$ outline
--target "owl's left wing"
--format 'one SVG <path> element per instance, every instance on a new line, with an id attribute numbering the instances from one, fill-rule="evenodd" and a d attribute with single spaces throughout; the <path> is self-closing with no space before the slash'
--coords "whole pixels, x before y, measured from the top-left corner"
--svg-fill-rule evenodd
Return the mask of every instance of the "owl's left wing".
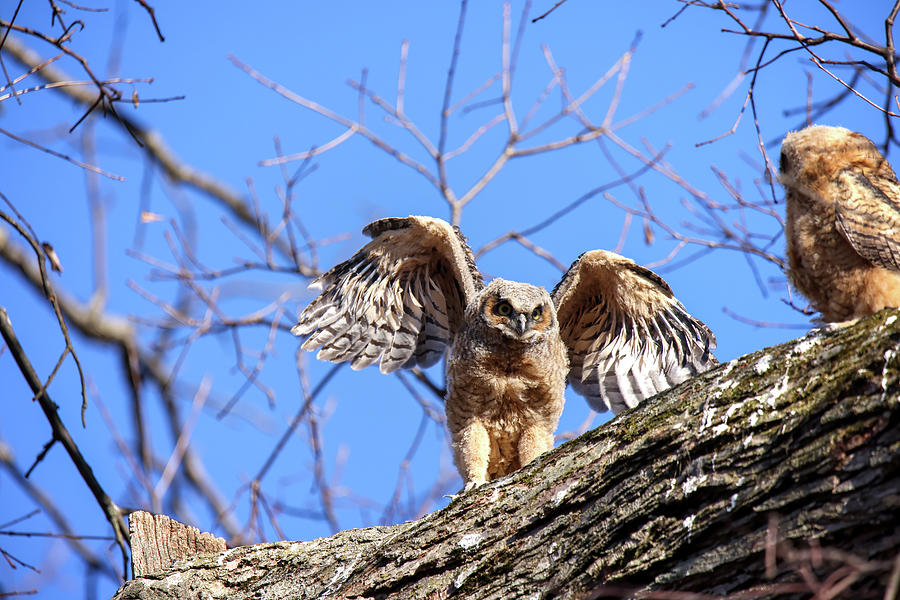
<path id="1" fill-rule="evenodd" d="M 895 271 L 900 271 L 900 185 L 892 174 L 872 174 L 868 176 L 854 170 L 846 169 L 838 175 L 837 184 L 838 190 L 835 209 L 838 230 L 842 232 L 858 254 L 878 266 Z"/>
<path id="2" fill-rule="evenodd" d="M 362 231 L 373 239 L 349 259 L 328 271 L 309 286 L 324 290 L 301 314 L 291 332 L 298 336 L 309 336 L 301 348 L 307 350 L 320 349 L 317 358 L 337 363 L 351 360 L 351 368 L 358 369 L 380 361 L 380 372 L 389 373 L 401 367 L 430 366 L 440 359 L 462 322 L 466 306 L 483 286 L 482 278 L 475 266 L 472 253 L 460 231 L 441 219 L 411 216 L 406 218 L 385 218 L 369 224 Z"/>
<path id="3" fill-rule="evenodd" d="M 706 325 L 689 314 L 663 279 L 651 271 L 620 255 L 602 250 L 595 250 L 583 254 L 574 262 L 552 293 L 560 325 L 561 336 L 568 348 L 570 361 L 569 383 L 597 411 L 611 410 L 616 414 L 717 364 L 710 350 L 716 346 L 715 337 Z"/>

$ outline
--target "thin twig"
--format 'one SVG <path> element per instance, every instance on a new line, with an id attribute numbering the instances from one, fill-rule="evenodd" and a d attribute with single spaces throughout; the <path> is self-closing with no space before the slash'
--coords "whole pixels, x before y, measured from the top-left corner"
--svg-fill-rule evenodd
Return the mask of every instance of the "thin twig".
<path id="1" fill-rule="evenodd" d="M 69 156 L 51 149 L 47 148 L 36 143 L 16 135 L 0 127 L 0 133 L 1 133 L 17 141 L 67 161 L 89 171 L 96 173 L 108 178 L 118 181 L 125 181 L 124 177 L 107 172 L 95 166 L 76 160 Z"/>

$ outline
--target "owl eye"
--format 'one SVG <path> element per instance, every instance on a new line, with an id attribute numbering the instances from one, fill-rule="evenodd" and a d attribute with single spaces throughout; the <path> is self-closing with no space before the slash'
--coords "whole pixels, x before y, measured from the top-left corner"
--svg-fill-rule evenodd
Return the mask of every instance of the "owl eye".
<path id="1" fill-rule="evenodd" d="M 540 321 L 542 317 L 542 307 L 536 307 L 532 312 L 531 314 L 532 320 L 536 321 Z"/>
<path id="2" fill-rule="evenodd" d="M 506 301 L 502 301 L 496 305 L 495 309 L 495 313 L 501 316 L 509 316 L 512 312 L 512 308 L 510 304 Z"/>
<path id="3" fill-rule="evenodd" d="M 782 151 L 779 158 L 779 170 L 784 174 L 789 167 L 789 162 L 786 154 Z"/>

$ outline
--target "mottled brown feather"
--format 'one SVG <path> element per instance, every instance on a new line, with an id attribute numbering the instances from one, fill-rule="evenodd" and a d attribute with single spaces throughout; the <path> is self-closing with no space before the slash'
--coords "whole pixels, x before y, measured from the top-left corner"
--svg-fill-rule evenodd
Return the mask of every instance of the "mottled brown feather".
<path id="1" fill-rule="evenodd" d="M 787 134 L 781 147 L 780 180 L 786 191 L 786 216 L 785 231 L 789 266 L 788 275 L 794 285 L 827 322 L 846 321 L 877 312 L 883 308 L 900 306 L 900 187 L 891 167 L 870 140 L 858 133 L 840 127 L 813 126 Z"/>

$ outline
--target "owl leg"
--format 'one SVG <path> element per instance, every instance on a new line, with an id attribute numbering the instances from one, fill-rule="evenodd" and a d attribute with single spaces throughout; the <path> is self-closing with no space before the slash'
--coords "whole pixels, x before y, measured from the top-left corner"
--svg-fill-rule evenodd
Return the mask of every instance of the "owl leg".
<path id="1" fill-rule="evenodd" d="M 487 430 L 479 420 L 473 419 L 464 427 L 453 435 L 454 457 L 455 463 L 466 484 L 462 491 L 466 492 L 486 482 L 490 452 L 490 440 Z"/>
<path id="2" fill-rule="evenodd" d="M 542 427 L 536 425 L 532 425 L 523 430 L 519 440 L 518 447 L 520 465 L 524 466 L 545 452 L 549 451 L 553 446 L 553 434 Z"/>

